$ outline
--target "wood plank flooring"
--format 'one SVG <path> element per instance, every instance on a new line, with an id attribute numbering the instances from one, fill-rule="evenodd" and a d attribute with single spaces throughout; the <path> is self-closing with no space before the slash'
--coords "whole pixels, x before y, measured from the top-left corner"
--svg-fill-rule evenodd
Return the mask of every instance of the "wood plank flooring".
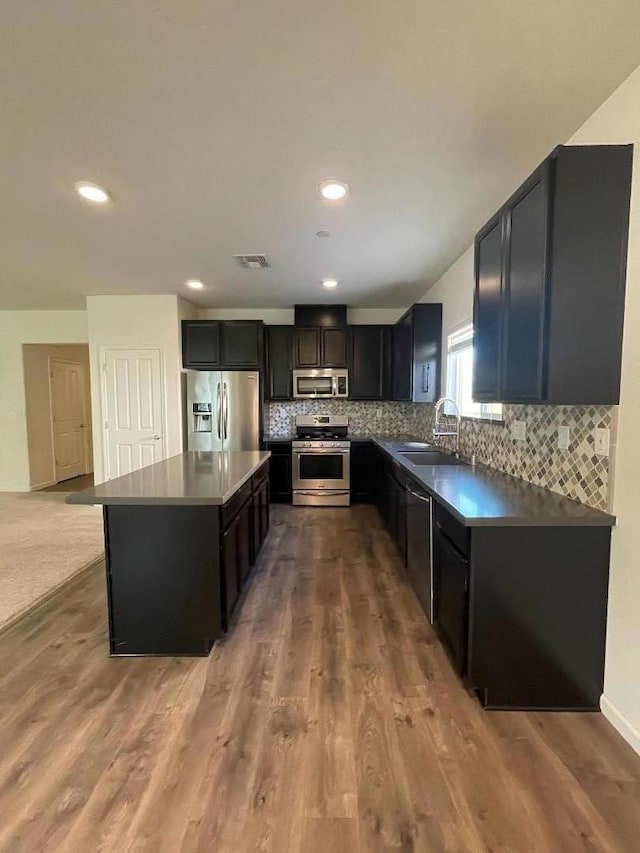
<path id="1" fill-rule="evenodd" d="M 485 713 L 460 685 L 420 609 L 373 508 L 325 509 L 274 507 L 272 529 L 234 632 L 208 659 L 107 658 L 104 575 L 92 571 L 0 637 L 0 850 L 9 852 L 184 851 L 251 853 L 352 853 L 386 851 L 499 851 L 567 853 L 574 851 L 638 851 L 640 847 L 640 760 L 599 714 Z"/>

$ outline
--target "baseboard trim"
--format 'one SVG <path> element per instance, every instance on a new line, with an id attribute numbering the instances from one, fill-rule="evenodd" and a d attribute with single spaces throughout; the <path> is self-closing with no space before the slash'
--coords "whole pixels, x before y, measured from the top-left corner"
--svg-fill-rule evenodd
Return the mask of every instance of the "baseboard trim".
<path id="1" fill-rule="evenodd" d="M 604 716 L 639 755 L 640 753 L 640 733 L 626 718 L 604 693 L 600 700 L 600 704 L 601 710 Z"/>
<path id="2" fill-rule="evenodd" d="M 36 491 L 44 489 L 57 484 L 57 480 L 48 481 L 34 485 L 30 486 L 30 491 Z"/>
<path id="3" fill-rule="evenodd" d="M 41 606 L 64 591 L 67 586 L 78 580 L 80 576 L 92 569 L 105 560 L 104 555 L 101 555 L 83 566 L 64 580 L 59 584 L 44 593 L 38 598 L 19 611 L 14 614 L 4 623 L 0 625 L 0 635 L 5 633 L 33 611 Z"/>

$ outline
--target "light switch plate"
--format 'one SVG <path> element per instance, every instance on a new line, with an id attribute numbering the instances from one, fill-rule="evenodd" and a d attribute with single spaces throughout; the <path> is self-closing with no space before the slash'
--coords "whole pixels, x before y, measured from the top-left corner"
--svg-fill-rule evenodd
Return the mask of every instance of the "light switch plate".
<path id="1" fill-rule="evenodd" d="M 558 449 L 565 450 L 569 449 L 570 439 L 570 427 L 562 425 L 558 427 L 558 440 L 557 445 Z"/>
<path id="2" fill-rule="evenodd" d="M 594 432 L 595 446 L 595 453 L 599 456 L 609 456 L 610 450 L 610 430 L 605 428 L 596 428 Z"/>
<path id="3" fill-rule="evenodd" d="M 525 441 L 526 437 L 526 424 L 524 421 L 514 420 L 511 427 L 511 437 L 515 440 L 521 441 Z"/>

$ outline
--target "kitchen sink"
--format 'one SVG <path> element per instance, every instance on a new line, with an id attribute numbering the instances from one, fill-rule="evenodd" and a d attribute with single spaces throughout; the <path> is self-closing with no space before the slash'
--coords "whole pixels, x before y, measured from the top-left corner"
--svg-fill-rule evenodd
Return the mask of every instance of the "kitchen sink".
<path id="1" fill-rule="evenodd" d="M 409 441 L 405 442 L 386 442 L 387 446 L 398 452 L 420 451 L 423 452 L 427 451 L 434 452 L 438 452 L 435 446 L 425 442 L 415 441 Z"/>
<path id="2" fill-rule="evenodd" d="M 462 463 L 453 455 L 437 450 L 426 450 L 424 451 L 401 452 L 401 456 L 408 461 L 415 465 L 422 465 L 426 466 L 433 465 L 458 465 Z"/>

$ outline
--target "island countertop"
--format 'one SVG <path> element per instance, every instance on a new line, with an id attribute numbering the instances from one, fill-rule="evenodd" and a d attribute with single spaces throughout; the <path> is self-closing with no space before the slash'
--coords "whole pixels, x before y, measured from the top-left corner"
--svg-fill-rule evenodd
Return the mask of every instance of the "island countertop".
<path id="1" fill-rule="evenodd" d="M 130 473 L 68 496 L 66 502 L 72 504 L 139 505 L 224 505 L 272 455 L 269 451 L 188 451 L 168 458 Z"/>

